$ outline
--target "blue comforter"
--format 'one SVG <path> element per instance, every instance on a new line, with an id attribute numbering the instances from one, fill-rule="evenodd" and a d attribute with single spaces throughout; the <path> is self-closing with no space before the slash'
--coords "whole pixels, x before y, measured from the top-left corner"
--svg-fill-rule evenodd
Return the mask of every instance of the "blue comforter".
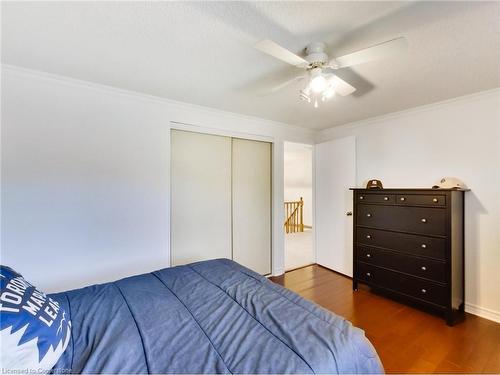
<path id="1" fill-rule="evenodd" d="M 181 266 L 123 279 L 118 281 L 51 295 L 61 302 L 70 313 L 72 322 L 72 341 L 54 369 L 71 369 L 72 373 L 256 373 L 264 374 L 289 373 L 379 373 L 384 371 L 374 349 L 361 330 L 354 327 L 347 320 L 334 315 L 244 267 L 226 258 Z"/>

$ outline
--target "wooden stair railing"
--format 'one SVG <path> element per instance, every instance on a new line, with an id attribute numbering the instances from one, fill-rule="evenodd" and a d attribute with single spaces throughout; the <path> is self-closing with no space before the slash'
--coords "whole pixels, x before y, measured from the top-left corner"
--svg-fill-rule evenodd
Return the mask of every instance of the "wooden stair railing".
<path id="1" fill-rule="evenodd" d="M 303 213 L 303 198 L 301 197 L 299 201 L 292 201 L 284 202 L 285 210 L 285 215 L 286 219 L 284 225 L 286 233 L 304 232 Z"/>

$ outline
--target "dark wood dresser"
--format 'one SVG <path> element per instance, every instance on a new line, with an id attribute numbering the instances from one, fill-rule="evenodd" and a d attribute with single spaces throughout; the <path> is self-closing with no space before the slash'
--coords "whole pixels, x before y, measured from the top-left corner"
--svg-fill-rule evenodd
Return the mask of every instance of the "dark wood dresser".
<path id="1" fill-rule="evenodd" d="M 438 314 L 444 317 L 448 325 L 452 325 L 463 318 L 464 304 L 464 190 L 427 189 L 394 189 L 372 190 L 352 188 L 354 192 L 353 287 L 357 291 L 359 281 L 397 300 Z"/>

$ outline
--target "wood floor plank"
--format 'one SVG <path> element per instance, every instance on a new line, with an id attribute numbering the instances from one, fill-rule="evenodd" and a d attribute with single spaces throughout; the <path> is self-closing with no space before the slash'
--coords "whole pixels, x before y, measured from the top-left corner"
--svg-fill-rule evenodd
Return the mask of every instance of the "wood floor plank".
<path id="1" fill-rule="evenodd" d="M 304 297 L 333 312 L 344 317 L 363 330 L 378 352 L 387 373 L 500 373 L 500 324 L 467 313 L 465 321 L 452 327 L 447 326 L 441 318 L 396 302 L 371 292 L 366 286 L 361 286 L 358 291 L 353 292 L 351 279 L 317 265 L 313 265 L 291 271 L 280 277 L 272 277 L 271 280 L 290 289 Z"/>
<path id="2" fill-rule="evenodd" d="M 498 373 L 500 368 L 500 337 L 497 337 L 497 341 L 486 363 L 484 368 L 482 370 L 483 373 Z"/>

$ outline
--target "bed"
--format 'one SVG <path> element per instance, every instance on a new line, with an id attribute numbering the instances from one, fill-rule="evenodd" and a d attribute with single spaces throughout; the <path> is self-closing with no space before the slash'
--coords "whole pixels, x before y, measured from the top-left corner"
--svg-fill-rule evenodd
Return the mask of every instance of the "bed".
<path id="1" fill-rule="evenodd" d="M 383 373 L 383 368 L 375 350 L 362 331 L 344 319 L 325 310 L 231 260 L 218 259 L 170 268 L 127 278 L 118 281 L 55 294 L 50 296 L 61 302 L 70 315 L 72 330 L 70 343 L 54 368 L 54 372 L 63 371 L 74 373 L 240 373 L 265 374 L 288 373 Z"/>

